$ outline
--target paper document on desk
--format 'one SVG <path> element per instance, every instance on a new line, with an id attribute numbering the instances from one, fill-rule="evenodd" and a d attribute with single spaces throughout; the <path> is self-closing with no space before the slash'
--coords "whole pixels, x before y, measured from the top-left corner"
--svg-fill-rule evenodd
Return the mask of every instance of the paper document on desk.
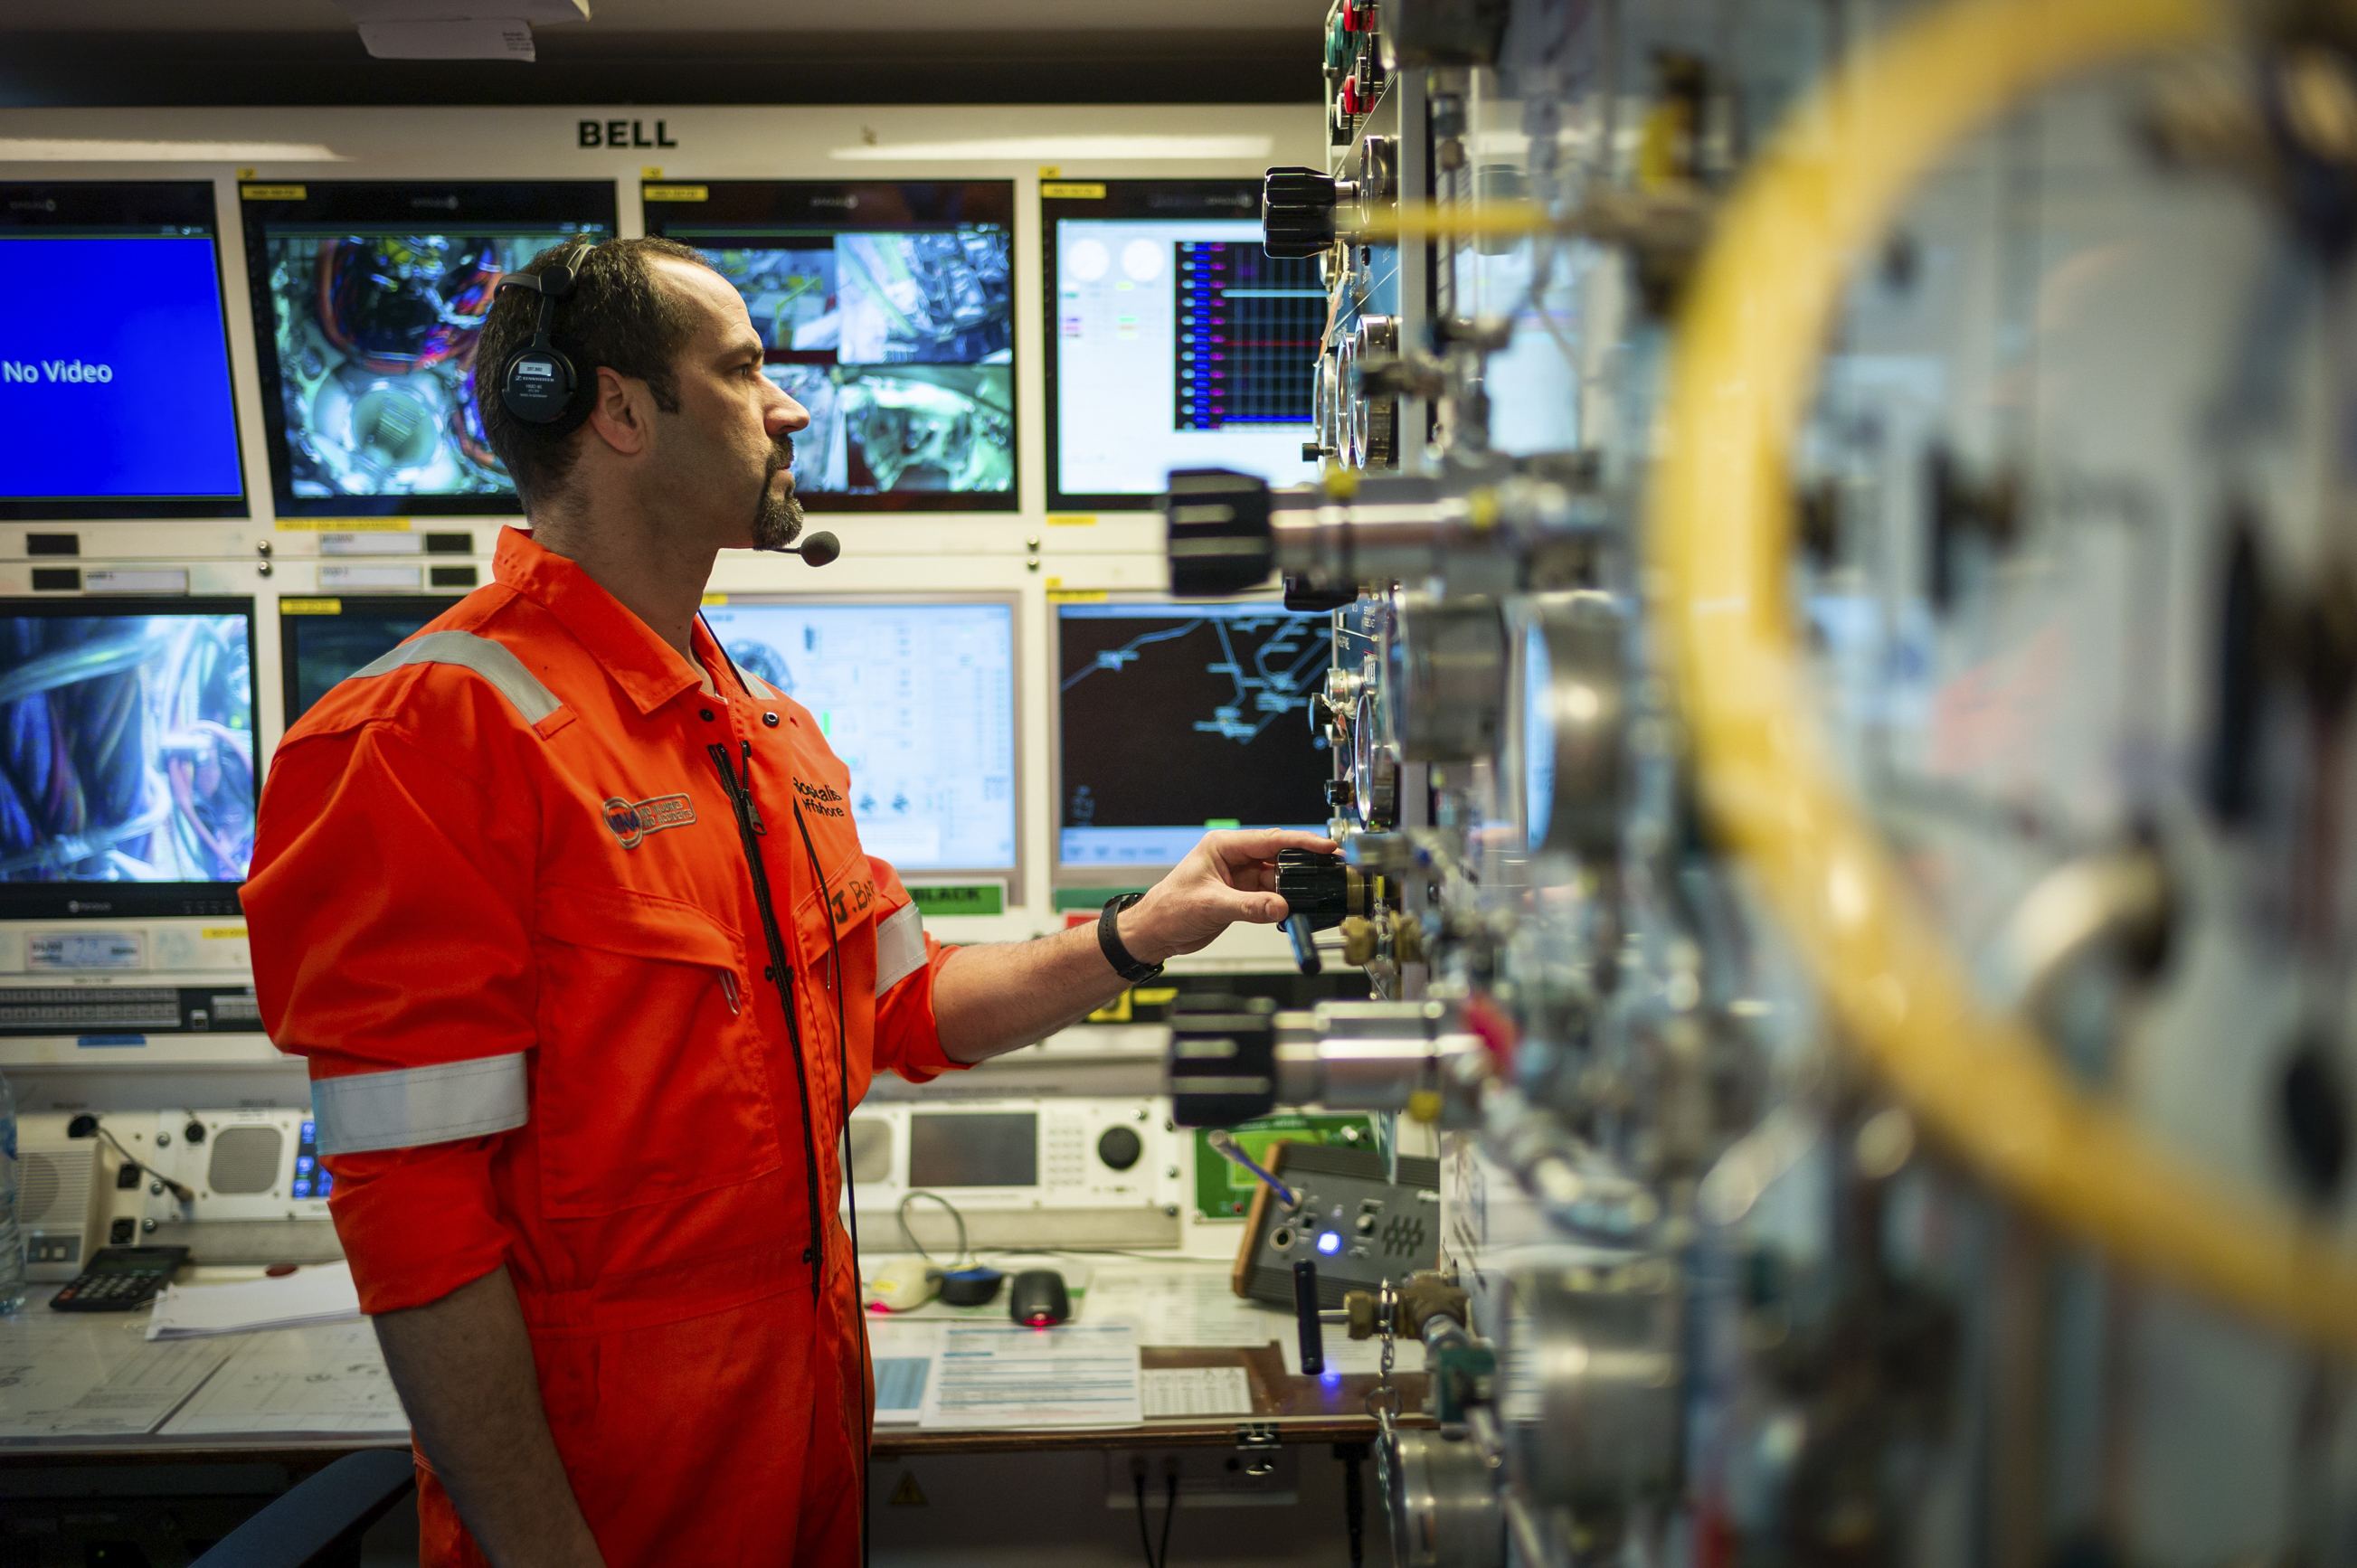
<path id="1" fill-rule="evenodd" d="M 365 1322 L 263 1332 L 229 1348 L 227 1363 L 161 1429 L 167 1436 L 248 1435 L 406 1435 L 410 1424 L 390 1380 L 372 1327 Z"/>
<path id="2" fill-rule="evenodd" d="M 1142 1375 L 1143 1412 L 1148 1420 L 1253 1413 L 1249 1378 L 1244 1367 L 1228 1367 L 1146 1369 Z"/>
<path id="3" fill-rule="evenodd" d="M 154 1430 L 221 1363 L 227 1350 L 208 1346 L 149 1345 L 141 1338 L 136 1322 L 120 1315 L 53 1313 L 37 1302 L 0 1319 L 0 1444 L 142 1437 Z"/>
<path id="4" fill-rule="evenodd" d="M 1257 1348 L 1293 1331 L 1291 1315 L 1240 1297 L 1234 1294 L 1227 1264 L 1122 1271 L 1101 1269 L 1093 1277 L 1084 1296 L 1083 1316 L 1091 1324 L 1127 1324 L 1136 1327 L 1140 1345 L 1162 1348 Z"/>
<path id="5" fill-rule="evenodd" d="M 944 1327 L 942 1350 L 924 1399 L 920 1425 L 927 1428 L 985 1428 L 1129 1426 L 1143 1421 L 1137 1335 L 1129 1326 L 1072 1324 L 1048 1329 L 952 1325 Z"/>
<path id="6" fill-rule="evenodd" d="M 920 1418 L 925 1394 L 931 1385 L 940 1352 L 942 1326 L 936 1322 L 907 1322 L 871 1317 L 868 1324 L 870 1361 L 875 1389 L 874 1421 L 877 1426 L 915 1424 Z"/>
<path id="7" fill-rule="evenodd" d="M 285 1328 L 359 1319 L 361 1308 L 348 1262 L 302 1266 L 294 1274 L 225 1284 L 168 1285 L 157 1300 L 145 1334 L 152 1340 Z"/>

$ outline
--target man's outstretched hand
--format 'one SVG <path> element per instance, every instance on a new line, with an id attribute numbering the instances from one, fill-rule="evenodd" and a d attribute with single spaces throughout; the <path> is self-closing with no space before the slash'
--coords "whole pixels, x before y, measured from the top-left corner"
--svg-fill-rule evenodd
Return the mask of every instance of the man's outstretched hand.
<path id="1" fill-rule="evenodd" d="M 1122 944 L 1139 961 L 1153 964 L 1202 949 L 1232 923 L 1279 924 L 1288 917 L 1286 902 L 1275 892 L 1276 856 L 1281 849 L 1308 849 L 1330 854 L 1337 846 L 1331 839 L 1297 830 L 1218 831 L 1207 834 L 1184 860 L 1117 919 Z"/>

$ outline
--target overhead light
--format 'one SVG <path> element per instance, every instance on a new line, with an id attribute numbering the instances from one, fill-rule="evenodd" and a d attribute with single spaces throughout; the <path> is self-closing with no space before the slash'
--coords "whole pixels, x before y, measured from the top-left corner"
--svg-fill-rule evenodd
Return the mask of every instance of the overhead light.
<path id="1" fill-rule="evenodd" d="M 1135 161 L 1265 161 L 1274 152 L 1274 136 L 1264 134 L 1075 134 L 963 139 L 949 141 L 889 143 L 872 141 L 830 149 L 827 156 L 837 161 L 1024 162 L 1068 163 Z"/>
<path id="2" fill-rule="evenodd" d="M 380 59 L 499 59 L 528 63 L 537 59 L 532 25 L 584 21 L 590 16 L 589 0 L 336 0 L 352 18 L 369 55 Z"/>
<path id="3" fill-rule="evenodd" d="M 82 137 L 0 137 L 0 162 L 170 162 L 253 164 L 298 162 L 349 162 L 350 157 L 323 144 L 169 140 Z"/>

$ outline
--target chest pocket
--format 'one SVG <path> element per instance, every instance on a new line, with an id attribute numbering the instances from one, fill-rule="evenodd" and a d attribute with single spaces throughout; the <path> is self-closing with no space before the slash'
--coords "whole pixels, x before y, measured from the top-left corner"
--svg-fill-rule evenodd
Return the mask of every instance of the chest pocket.
<path id="1" fill-rule="evenodd" d="M 539 1127 L 543 1206 L 554 1217 L 587 1217 L 673 1200 L 760 1178 L 780 1167 L 780 1150 L 750 997 L 747 955 L 740 937 L 693 906 L 619 888 L 545 886 L 538 907 L 535 956 L 542 973 L 533 1114 Z"/>

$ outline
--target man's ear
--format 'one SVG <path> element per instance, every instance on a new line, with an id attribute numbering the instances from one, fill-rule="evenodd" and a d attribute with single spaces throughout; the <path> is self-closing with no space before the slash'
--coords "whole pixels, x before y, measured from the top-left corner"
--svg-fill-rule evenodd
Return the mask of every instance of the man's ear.
<path id="1" fill-rule="evenodd" d="M 650 438 L 649 417 L 653 404 L 646 384 L 603 366 L 595 369 L 596 383 L 587 426 L 616 453 L 635 455 L 644 450 Z"/>

